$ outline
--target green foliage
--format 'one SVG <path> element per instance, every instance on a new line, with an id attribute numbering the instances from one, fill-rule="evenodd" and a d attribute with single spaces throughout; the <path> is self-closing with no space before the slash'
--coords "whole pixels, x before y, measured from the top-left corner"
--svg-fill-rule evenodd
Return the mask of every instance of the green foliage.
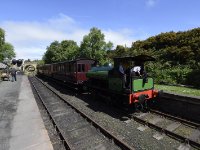
<path id="1" fill-rule="evenodd" d="M 137 41 L 133 43 L 128 53 L 131 55 L 147 54 L 156 58 L 157 63 L 153 64 L 149 63 L 147 67 L 151 71 L 153 76 L 154 76 L 157 83 L 176 84 L 181 84 L 200 85 L 197 79 L 200 77 L 192 70 L 199 70 L 200 68 L 200 27 L 195 29 L 183 32 L 172 32 L 162 33 L 156 36 L 151 37 L 143 41 Z"/>
<path id="2" fill-rule="evenodd" d="M 44 65 L 44 63 L 45 65 L 44 60 L 37 60 L 39 59 L 33 60 L 28 59 L 23 61 L 25 62 L 23 63 L 29 64 L 36 63 L 38 65 Z"/>
<path id="3" fill-rule="evenodd" d="M 84 36 L 80 46 L 79 55 L 81 57 L 94 58 L 92 59 L 98 60 L 100 64 L 105 64 L 108 60 L 107 56 L 107 52 L 105 51 L 112 49 L 113 45 L 111 42 L 106 43 L 104 38 L 104 34 L 97 28 L 91 28 L 89 34 Z"/>
<path id="4" fill-rule="evenodd" d="M 11 44 L 6 42 L 6 43 L 3 44 L 0 51 L 0 61 L 2 61 L 6 58 L 10 60 L 16 56 L 14 49 L 14 48 Z"/>
<path id="5" fill-rule="evenodd" d="M 60 50 L 59 51 L 60 47 L 60 43 L 57 41 L 55 41 L 51 43 L 50 46 L 47 47 L 47 51 L 45 53 L 43 57 L 43 59 L 46 64 L 51 63 L 58 62 L 60 59 L 60 55 L 62 54 L 59 54 Z"/>
<path id="6" fill-rule="evenodd" d="M 3 50 L 6 55 L 7 58 L 10 59 L 14 58 L 16 55 L 14 51 L 14 47 L 9 43 L 6 42 L 3 46 Z"/>
<path id="7" fill-rule="evenodd" d="M 1 62 L 4 58 L 3 51 L 3 46 L 5 43 L 5 31 L 4 30 L 0 28 L 0 60 Z"/>
<path id="8" fill-rule="evenodd" d="M 0 61 L 2 61 L 6 58 L 11 59 L 16 55 L 14 51 L 14 47 L 9 43 L 5 42 L 5 32 L 4 30 L 0 28 Z"/>
<path id="9" fill-rule="evenodd" d="M 128 55 L 128 48 L 125 47 L 121 45 L 117 45 L 116 49 L 114 51 L 114 56 L 112 57 L 118 57 Z"/>
<path id="10" fill-rule="evenodd" d="M 4 30 L 0 28 L 0 48 L 1 48 L 1 47 L 5 42 L 5 31 Z M 0 49 L 0 50 L 1 50 L 1 49 Z"/>
<path id="11" fill-rule="evenodd" d="M 65 40 L 60 43 L 61 47 L 61 51 L 62 51 L 64 55 L 63 54 L 61 58 L 62 62 L 64 60 L 70 60 L 75 59 L 78 54 L 78 50 L 79 48 L 76 42 L 75 42 L 71 40 Z"/>
<path id="12" fill-rule="evenodd" d="M 42 60 L 38 60 L 37 63 L 37 65 L 44 65 L 46 63 Z"/>
<path id="13" fill-rule="evenodd" d="M 79 47 L 78 47 L 77 43 L 71 40 L 64 40 L 60 43 L 57 41 L 52 42 L 50 45 L 50 46 L 47 47 L 47 51 L 45 53 L 43 57 L 44 62 L 47 63 L 51 63 L 74 59 L 77 55 Z"/>

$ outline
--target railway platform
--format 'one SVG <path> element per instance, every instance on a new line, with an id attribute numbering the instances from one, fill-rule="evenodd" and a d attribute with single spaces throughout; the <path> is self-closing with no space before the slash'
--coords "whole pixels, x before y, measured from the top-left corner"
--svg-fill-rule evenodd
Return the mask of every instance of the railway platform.
<path id="1" fill-rule="evenodd" d="M 44 125 L 37 105 L 29 83 L 27 76 L 21 75 L 17 75 L 17 81 L 12 82 L 8 81 L 4 81 L 0 82 L 0 150 L 36 150 L 34 149 L 41 150 L 53 150 L 53 148 L 47 132 Z"/>

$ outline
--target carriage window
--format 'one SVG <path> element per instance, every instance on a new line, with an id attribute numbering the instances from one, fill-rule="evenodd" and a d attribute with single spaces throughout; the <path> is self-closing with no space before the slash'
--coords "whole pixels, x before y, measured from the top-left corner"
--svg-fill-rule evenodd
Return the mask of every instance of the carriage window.
<path id="1" fill-rule="evenodd" d="M 78 64 L 78 72 L 81 72 L 81 64 Z"/>
<path id="2" fill-rule="evenodd" d="M 82 72 L 85 72 L 85 64 L 82 64 Z"/>
<path id="3" fill-rule="evenodd" d="M 78 72 L 85 72 L 85 64 L 78 64 Z"/>

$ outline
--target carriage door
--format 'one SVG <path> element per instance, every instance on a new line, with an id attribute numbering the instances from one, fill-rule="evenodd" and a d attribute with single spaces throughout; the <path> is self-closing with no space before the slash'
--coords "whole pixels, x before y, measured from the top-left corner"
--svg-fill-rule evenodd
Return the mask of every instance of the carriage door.
<path id="1" fill-rule="evenodd" d="M 77 67 L 77 81 L 80 82 L 86 80 L 85 71 L 86 67 L 85 69 L 85 64 L 79 64 L 78 62 Z"/>

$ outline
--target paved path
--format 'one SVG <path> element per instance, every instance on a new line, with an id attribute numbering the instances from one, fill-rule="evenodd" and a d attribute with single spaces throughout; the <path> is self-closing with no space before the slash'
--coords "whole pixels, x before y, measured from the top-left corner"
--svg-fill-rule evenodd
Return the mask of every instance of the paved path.
<path id="1" fill-rule="evenodd" d="M 17 82 L 13 82 L 7 81 L 0 82 L 0 150 L 53 150 L 52 146 L 42 120 L 36 103 L 28 80 L 26 76 L 18 76 Z"/>

